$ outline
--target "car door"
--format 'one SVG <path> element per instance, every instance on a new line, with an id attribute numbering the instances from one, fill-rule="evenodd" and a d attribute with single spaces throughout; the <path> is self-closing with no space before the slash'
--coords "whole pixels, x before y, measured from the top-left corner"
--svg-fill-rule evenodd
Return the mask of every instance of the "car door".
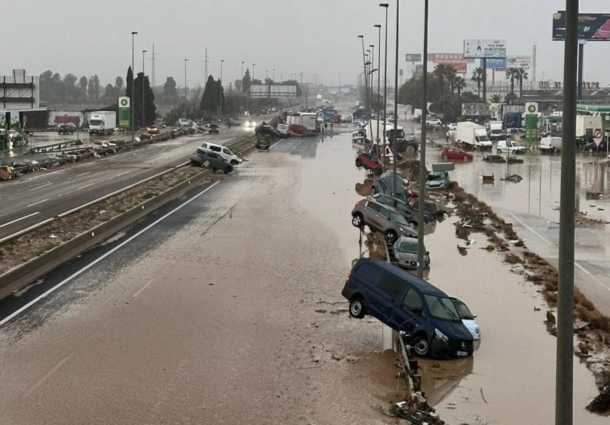
<path id="1" fill-rule="evenodd" d="M 396 300 L 390 319 L 390 326 L 398 331 L 404 331 L 408 333 L 413 334 L 420 329 L 425 329 L 425 324 L 427 319 L 421 295 L 413 288 L 409 288 L 401 299 Z"/>
<path id="2" fill-rule="evenodd" d="M 373 227 L 379 230 L 380 228 L 380 217 L 379 212 L 381 208 L 381 205 L 370 201 L 368 201 L 366 207 L 365 220 L 368 225 Z"/>
<path id="3" fill-rule="evenodd" d="M 379 210 L 377 217 L 379 224 L 379 228 L 380 230 L 384 230 L 388 228 L 391 224 L 390 214 L 388 210 L 382 206 Z"/>

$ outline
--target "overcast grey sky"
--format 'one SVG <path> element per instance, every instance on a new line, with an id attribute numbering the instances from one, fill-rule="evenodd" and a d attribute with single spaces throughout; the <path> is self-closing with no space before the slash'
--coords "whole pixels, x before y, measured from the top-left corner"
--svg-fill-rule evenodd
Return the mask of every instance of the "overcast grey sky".
<path id="1" fill-rule="evenodd" d="M 250 70 L 256 62 L 255 77 L 263 77 L 274 68 L 276 79 L 303 72 L 305 81 L 312 81 L 315 73 L 324 84 L 337 84 L 340 75 L 343 83 L 354 83 L 362 67 L 361 48 L 357 35 L 365 33 L 367 44 L 377 44 L 378 34 L 373 25 L 384 21 L 385 15 L 377 0 L 307 0 L 303 1 L 271 0 L 175 0 L 171 1 L 117 0 L 90 1 L 60 0 L 26 0 L 4 2 L 2 24 L 6 49 L 0 70 L 3 76 L 16 68 L 26 68 L 29 74 L 38 74 L 49 69 L 62 75 L 71 72 L 78 76 L 98 74 L 105 85 L 119 75 L 124 77 L 131 62 L 131 30 L 141 33 L 136 37 L 136 71 L 142 70 L 142 49 L 148 49 L 146 68 L 150 71 L 150 52 L 154 42 L 158 58 L 156 70 L 157 85 L 163 83 L 168 75 L 174 76 L 180 85 L 184 85 L 184 59 L 188 57 L 188 85 L 202 84 L 204 77 L 204 50 L 207 45 L 210 58 L 209 72 L 217 77 L 220 73 L 220 60 L 224 58 L 223 80 L 227 83 L 240 77 L 242 60 Z M 563 43 L 551 41 L 552 13 L 565 8 L 565 0 L 430 0 L 430 52 L 461 52 L 464 38 L 507 38 L 509 55 L 530 55 L 534 44 L 538 46 L 538 78 L 561 80 L 563 64 Z M 400 66 L 408 69 L 403 54 L 422 51 L 423 0 L 401 0 Z M 610 42 L 597 42 L 586 45 L 585 80 L 610 84 L 607 68 L 610 55 Z M 581 12 L 610 13 L 610 0 L 582 0 Z M 396 0 L 384 0 L 390 2 L 390 66 L 394 64 L 395 12 Z"/>

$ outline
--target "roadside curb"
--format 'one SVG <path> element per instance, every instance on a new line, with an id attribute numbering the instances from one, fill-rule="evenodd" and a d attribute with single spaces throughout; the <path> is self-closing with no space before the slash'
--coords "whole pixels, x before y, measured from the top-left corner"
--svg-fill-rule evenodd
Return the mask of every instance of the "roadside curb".
<path id="1" fill-rule="evenodd" d="M 69 241 L 58 246 L 40 256 L 30 260 L 18 267 L 0 275 L 0 300 L 35 281 L 64 263 L 74 258 L 94 246 L 100 243 L 119 231 L 169 202 L 179 197 L 206 180 L 211 174 L 207 170 L 202 173 L 169 189 L 155 197 L 142 203 L 123 213 L 93 228 Z"/>

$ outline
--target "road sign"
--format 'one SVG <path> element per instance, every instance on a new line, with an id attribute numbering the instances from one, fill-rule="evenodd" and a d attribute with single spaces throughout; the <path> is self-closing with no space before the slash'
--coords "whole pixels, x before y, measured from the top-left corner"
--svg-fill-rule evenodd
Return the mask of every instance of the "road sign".
<path id="1" fill-rule="evenodd" d="M 130 102 L 130 97 L 119 97 L 119 128 L 129 128 L 130 124 L 130 117 L 131 113 Z"/>
<path id="2" fill-rule="evenodd" d="M 534 102 L 528 102 L 530 103 L 526 103 L 526 110 L 528 114 L 538 114 L 538 104 Z"/>
<path id="3" fill-rule="evenodd" d="M 416 53 L 418 54 L 406 54 L 406 62 L 418 62 L 418 63 L 422 61 L 422 54 L 420 53 Z"/>
<path id="4" fill-rule="evenodd" d="M 593 138 L 594 141 L 597 146 L 599 147 L 599 146 L 603 140 L 603 136 L 601 131 L 600 130 L 596 130 L 594 133 Z"/>

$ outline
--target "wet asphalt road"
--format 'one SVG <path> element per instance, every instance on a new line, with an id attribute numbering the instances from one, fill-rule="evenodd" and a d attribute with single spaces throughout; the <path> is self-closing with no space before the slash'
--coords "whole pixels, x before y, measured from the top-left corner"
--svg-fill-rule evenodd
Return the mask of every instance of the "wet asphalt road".
<path id="1" fill-rule="evenodd" d="M 153 176 L 188 161 L 192 151 L 204 141 L 222 144 L 232 143 L 253 132 L 242 128 L 228 129 L 221 130 L 221 135 L 193 135 L 145 146 L 134 150 L 82 163 L 64 166 L 54 170 L 44 171 L 25 176 L 17 181 L 11 181 L 0 184 L 0 239 L 15 233 L 87 203 Z"/>
<path id="2" fill-rule="evenodd" d="M 340 293 L 353 260 L 359 256 L 359 232 L 350 225 L 349 213 L 358 199 L 353 185 L 365 177 L 352 163 L 357 151 L 347 134 L 322 139 L 286 140 L 275 145 L 269 153 L 255 153 L 236 172 L 217 183 L 211 181 L 157 211 L 105 243 L 60 268 L 16 296 L 0 302 L 0 372 L 0 424 L 106 424 L 111 423 L 344 424 L 397 423 L 378 411 L 397 398 L 392 353 L 381 354 L 381 326 L 375 319 L 350 320 Z M 425 239 L 434 260 L 428 278 L 442 289 L 465 300 L 477 315 L 484 341 L 472 360 L 422 362 L 426 394 L 448 423 L 552 423 L 555 339 L 547 333 L 543 323 L 544 302 L 533 286 L 510 272 L 498 254 L 472 249 L 465 258 L 458 254 L 451 218 Z M 606 422 L 584 411 L 584 403 L 596 393 L 591 373 L 575 361 L 576 423 L 590 425 Z M 40 298 L 37 302 L 5 323 L 15 312 Z"/>

